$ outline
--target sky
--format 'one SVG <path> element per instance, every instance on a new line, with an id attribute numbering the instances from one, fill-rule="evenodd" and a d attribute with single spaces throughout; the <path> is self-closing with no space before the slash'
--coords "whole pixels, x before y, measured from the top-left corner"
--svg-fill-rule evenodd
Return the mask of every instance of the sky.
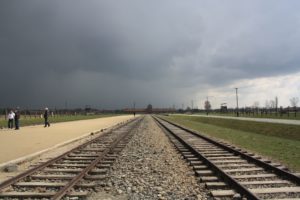
<path id="1" fill-rule="evenodd" d="M 110 0 L 47 0 L 43 1 L 37 0 L 1 0 L 0 5 L 0 107 L 42 108 L 46 106 L 52 108 L 70 108 L 90 106 L 102 109 L 119 109 L 133 106 L 133 102 L 139 107 L 146 107 L 149 103 L 156 107 L 173 107 L 180 108 L 193 105 L 194 107 L 203 108 L 205 99 L 209 99 L 213 108 L 218 108 L 222 102 L 231 107 L 235 107 L 235 88 L 238 88 L 239 106 L 251 106 L 257 101 L 261 107 L 265 107 L 265 102 L 278 97 L 280 106 L 289 106 L 291 97 L 300 97 L 300 1 L 296 0 L 283 1 L 261 0 L 242 1 L 238 0 L 191 0 L 187 1 L 177 0 L 124 0 L 120 1 Z"/>

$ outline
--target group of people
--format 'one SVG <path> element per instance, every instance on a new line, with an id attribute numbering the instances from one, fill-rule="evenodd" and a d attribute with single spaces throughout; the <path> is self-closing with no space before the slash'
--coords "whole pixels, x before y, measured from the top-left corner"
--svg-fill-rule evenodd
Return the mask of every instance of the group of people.
<path id="1" fill-rule="evenodd" d="M 8 127 L 9 129 L 13 129 L 15 124 L 15 130 L 19 130 L 20 128 L 19 119 L 20 121 L 20 113 L 18 109 L 14 110 L 16 111 L 11 110 L 8 114 L 7 116 L 8 122 Z M 50 127 L 50 124 L 48 120 L 49 114 L 49 110 L 46 106 L 43 117 L 44 119 L 44 127 Z"/>
<path id="2" fill-rule="evenodd" d="M 18 130 L 19 128 L 19 124 L 20 114 L 18 110 L 16 109 L 14 113 L 13 110 L 10 111 L 7 117 L 8 117 L 8 127 L 9 129 L 13 129 L 15 123 L 15 130 Z"/>

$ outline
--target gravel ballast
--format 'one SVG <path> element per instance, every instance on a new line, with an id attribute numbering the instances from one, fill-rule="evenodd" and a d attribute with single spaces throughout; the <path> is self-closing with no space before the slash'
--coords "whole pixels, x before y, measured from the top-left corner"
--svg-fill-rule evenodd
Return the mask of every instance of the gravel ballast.
<path id="1" fill-rule="evenodd" d="M 139 128 L 135 129 L 136 133 L 116 161 L 111 169 L 105 184 L 100 188 L 98 193 L 94 193 L 89 199 L 123 200 L 128 199 L 132 200 L 147 199 L 151 200 L 156 199 L 183 199 L 187 200 L 208 199 L 207 191 L 202 183 L 198 183 L 193 171 L 176 151 L 167 137 L 150 116 L 146 116 Z"/>

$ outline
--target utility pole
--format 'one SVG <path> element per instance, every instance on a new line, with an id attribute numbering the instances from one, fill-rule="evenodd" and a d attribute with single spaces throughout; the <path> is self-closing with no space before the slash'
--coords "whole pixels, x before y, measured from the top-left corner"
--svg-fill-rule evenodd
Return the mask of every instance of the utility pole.
<path id="1" fill-rule="evenodd" d="M 238 88 L 235 88 L 236 92 L 236 105 L 237 109 L 236 107 L 237 111 L 236 110 L 237 117 L 239 117 L 239 113 L 238 100 Z"/>
<path id="2" fill-rule="evenodd" d="M 207 116 L 209 112 L 207 108 L 205 108 L 206 110 L 206 114 Z M 208 100 L 208 95 L 206 98 L 207 105 L 209 101 Z"/>
<path id="3" fill-rule="evenodd" d="M 278 111 L 278 97 L 276 95 L 275 99 L 275 103 L 276 115 L 277 117 Z"/>

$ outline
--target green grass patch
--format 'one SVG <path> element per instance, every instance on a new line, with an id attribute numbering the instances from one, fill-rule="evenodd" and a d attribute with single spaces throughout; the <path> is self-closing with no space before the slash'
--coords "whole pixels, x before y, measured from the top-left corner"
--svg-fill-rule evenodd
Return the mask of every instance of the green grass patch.
<path id="1" fill-rule="evenodd" d="M 270 113 L 266 114 L 264 112 L 263 114 L 257 113 L 259 114 L 255 113 L 254 114 L 252 113 L 250 114 L 242 113 L 240 111 L 239 115 L 240 117 L 255 118 L 261 118 L 278 119 L 296 120 L 300 120 L 300 112 L 296 113 L 296 117 L 295 114 L 295 112 L 290 112 L 289 114 L 285 113 L 281 115 L 278 113 Z M 224 113 L 210 112 L 209 115 L 225 116 L 232 117 L 236 117 L 236 113 L 231 113 L 233 112 L 228 113 Z M 197 113 L 195 114 L 206 115 L 206 113 L 205 113 Z"/>
<path id="2" fill-rule="evenodd" d="M 222 139 L 242 148 L 247 149 L 251 151 L 270 158 L 271 159 L 283 163 L 291 169 L 296 171 L 300 171 L 300 141 L 298 140 L 288 138 L 284 138 L 284 134 L 279 137 L 275 136 L 271 134 L 265 134 L 242 130 L 236 128 L 240 126 L 236 126 L 229 128 L 231 123 L 230 121 L 226 127 L 217 125 L 215 125 L 220 123 L 206 123 L 196 119 L 199 117 L 170 116 L 166 118 L 172 121 L 183 125 L 187 127 L 195 130 L 205 135 L 214 137 Z M 269 131 L 274 129 L 271 127 L 267 127 Z M 274 124 L 268 124 L 265 126 L 271 126 Z M 260 127 L 265 131 L 267 128 Z M 254 130 L 258 131 L 257 126 Z M 220 119 L 211 119 L 217 121 Z M 239 121 L 235 123 L 241 123 Z"/>
<path id="3" fill-rule="evenodd" d="M 237 120 L 233 119 L 215 118 L 210 118 L 198 116 L 173 116 L 177 119 L 183 119 L 191 121 L 204 123 L 206 124 L 210 124 L 222 127 L 249 132 L 251 132 L 263 135 L 272 136 L 283 138 L 285 139 L 300 140 L 300 126 L 298 125 L 292 125 L 275 123 L 257 122 L 253 121 Z"/>
<path id="4" fill-rule="evenodd" d="M 53 117 L 49 117 L 49 120 L 47 120 L 51 123 L 63 122 L 81 120 L 93 119 L 105 117 L 117 116 L 117 114 L 101 114 L 99 115 L 58 115 Z M 31 119 L 28 115 L 26 118 L 21 116 L 20 123 L 21 128 L 22 126 L 35 125 L 42 124 L 44 123 L 44 119 L 40 117 L 31 117 Z M 3 119 L 0 119 L 0 127 L 7 127 L 7 120 Z"/>

